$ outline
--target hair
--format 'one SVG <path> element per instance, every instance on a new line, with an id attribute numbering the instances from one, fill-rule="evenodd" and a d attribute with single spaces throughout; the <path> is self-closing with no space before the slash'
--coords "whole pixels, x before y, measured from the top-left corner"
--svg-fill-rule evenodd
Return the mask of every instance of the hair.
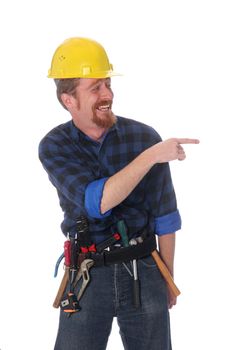
<path id="1" fill-rule="evenodd" d="M 62 103 L 61 95 L 64 93 L 71 95 L 75 97 L 76 95 L 76 87 L 78 86 L 80 78 L 67 78 L 65 79 L 54 79 L 57 89 L 56 91 L 57 95 L 57 97 L 62 106 L 67 110 L 67 109 L 63 102 Z"/>

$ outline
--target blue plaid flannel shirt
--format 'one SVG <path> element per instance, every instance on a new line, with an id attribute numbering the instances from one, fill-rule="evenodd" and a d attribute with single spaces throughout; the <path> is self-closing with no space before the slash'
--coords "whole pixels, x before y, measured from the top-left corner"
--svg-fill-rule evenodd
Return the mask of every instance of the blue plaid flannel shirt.
<path id="1" fill-rule="evenodd" d="M 181 228 L 181 220 L 177 207 L 176 198 L 172 182 L 168 163 L 156 164 L 152 168 L 126 199 L 121 204 L 101 215 L 100 206 L 104 185 L 108 178 L 123 168 L 142 152 L 149 147 L 161 141 L 159 134 L 152 128 L 140 122 L 117 116 L 117 122 L 107 132 L 101 142 L 96 142 L 80 131 L 74 124 L 72 120 L 56 127 L 47 134 L 41 141 L 39 147 L 39 157 L 48 175 L 50 180 L 57 190 L 61 207 L 64 213 L 64 219 L 61 225 L 61 229 L 65 235 L 69 234 L 73 235 L 76 231 L 76 220 L 81 215 L 87 216 L 89 221 L 89 229 L 95 243 L 99 243 L 110 235 L 118 220 L 124 220 L 128 228 L 129 237 L 137 236 L 145 227 L 159 235 L 174 232 Z"/>

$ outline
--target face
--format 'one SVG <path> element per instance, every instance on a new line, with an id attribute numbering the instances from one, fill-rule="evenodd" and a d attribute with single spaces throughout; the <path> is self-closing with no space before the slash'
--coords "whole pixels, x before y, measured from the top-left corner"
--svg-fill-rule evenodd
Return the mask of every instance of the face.
<path id="1" fill-rule="evenodd" d="M 76 104 L 76 113 L 78 122 L 87 127 L 91 127 L 96 126 L 101 128 L 106 129 L 112 126 L 115 122 L 115 117 L 111 109 L 113 101 L 113 93 L 111 89 L 111 81 L 109 77 L 105 79 L 80 79 L 79 83 L 76 90 L 76 98 L 75 96 Z"/>

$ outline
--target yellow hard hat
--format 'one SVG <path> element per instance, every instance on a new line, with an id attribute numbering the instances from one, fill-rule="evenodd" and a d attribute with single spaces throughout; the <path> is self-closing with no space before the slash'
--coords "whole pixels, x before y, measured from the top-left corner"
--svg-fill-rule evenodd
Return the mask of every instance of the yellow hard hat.
<path id="1" fill-rule="evenodd" d="M 110 63 L 106 53 L 103 47 L 97 42 L 91 39 L 86 38 L 74 37 L 66 40 L 57 48 L 53 56 L 51 64 L 51 68 L 49 69 L 48 76 L 50 78 L 58 79 L 75 78 L 105 78 L 120 74 L 118 74 L 113 72 L 113 67 Z"/>

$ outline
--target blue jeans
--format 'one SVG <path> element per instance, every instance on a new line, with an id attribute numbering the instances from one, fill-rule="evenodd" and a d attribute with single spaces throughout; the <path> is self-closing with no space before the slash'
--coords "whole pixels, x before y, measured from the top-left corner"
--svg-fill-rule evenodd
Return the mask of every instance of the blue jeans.
<path id="1" fill-rule="evenodd" d="M 91 281 L 80 301 L 81 310 L 68 318 L 65 313 L 61 310 L 58 333 L 54 350 L 102 350 L 106 349 L 108 338 L 111 331 L 113 317 L 117 317 L 117 321 L 120 329 L 120 333 L 125 350 L 171 350 L 170 329 L 169 315 L 167 303 L 167 294 L 166 285 L 159 271 L 151 256 L 138 260 L 137 264 L 141 290 L 141 307 L 137 310 L 133 305 L 132 290 L 132 277 L 123 264 L 118 264 L 102 267 L 92 267 L 90 271 Z M 127 266 L 132 272 L 132 266 L 128 262 Z M 78 291 L 82 281 L 80 281 L 77 287 Z"/>

